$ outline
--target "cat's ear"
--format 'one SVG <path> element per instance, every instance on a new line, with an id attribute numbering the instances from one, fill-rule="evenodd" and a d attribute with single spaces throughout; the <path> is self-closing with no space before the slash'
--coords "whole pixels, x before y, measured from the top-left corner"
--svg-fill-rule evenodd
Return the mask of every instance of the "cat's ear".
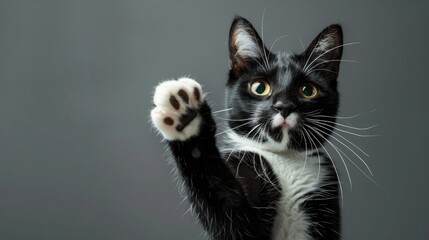
<path id="1" fill-rule="evenodd" d="M 335 24 L 327 27 L 313 40 L 305 51 L 301 55 L 305 62 L 305 71 L 312 71 L 320 69 L 327 78 L 332 78 L 336 79 L 338 75 L 341 57 L 342 57 L 343 45 L 343 35 L 341 25 Z"/>
<path id="2" fill-rule="evenodd" d="M 241 71 L 249 67 L 253 64 L 258 62 L 262 62 L 261 59 L 267 57 L 269 53 L 255 29 L 249 21 L 237 15 L 233 21 L 230 29 L 229 40 L 229 66 L 232 71 L 238 74 Z"/>

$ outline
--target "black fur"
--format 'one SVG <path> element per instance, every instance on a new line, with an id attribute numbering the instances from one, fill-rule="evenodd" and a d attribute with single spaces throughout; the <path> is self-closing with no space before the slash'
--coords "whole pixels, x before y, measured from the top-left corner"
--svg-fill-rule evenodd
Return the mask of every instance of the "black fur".
<path id="1" fill-rule="evenodd" d="M 290 130 L 289 135 L 291 140 L 283 151 L 304 151 L 320 147 L 331 133 L 335 123 L 328 121 L 323 132 L 312 131 L 313 124 L 309 116 L 314 113 L 314 118 L 329 120 L 337 114 L 339 103 L 339 94 L 337 90 L 337 80 L 342 50 L 342 34 L 340 25 L 331 25 L 319 34 L 304 53 L 287 56 L 269 52 L 251 24 L 243 18 L 237 16 L 231 25 L 229 46 L 230 56 L 230 70 L 227 85 L 227 107 L 233 109 L 229 114 L 229 126 L 237 135 L 265 142 L 272 140 L 280 143 L 284 136 L 280 128 L 266 128 L 267 134 L 262 137 L 258 131 L 252 131 L 258 123 L 269 123 L 271 117 L 279 111 L 285 115 L 296 113 L 299 117 L 296 127 Z M 212 239 L 226 240 L 231 239 L 272 239 L 273 225 L 277 215 L 278 202 L 284 190 L 279 183 L 278 178 L 265 157 L 252 152 L 225 151 L 221 153 L 218 148 L 217 140 L 215 136 L 216 126 L 209 106 L 205 101 L 199 110 L 185 114 L 181 119 L 180 132 L 198 114 L 203 118 L 199 134 L 185 141 L 168 141 L 169 145 L 181 176 L 185 184 L 195 214 Z M 319 152 L 322 167 L 326 168 L 330 173 L 318 190 L 308 193 L 305 202 L 300 206 L 311 220 L 312 225 L 309 231 L 313 239 L 327 239 L 334 240 L 340 238 L 340 215 L 338 181 L 337 176 L 330 160 L 323 153 Z M 250 58 L 237 53 L 238 48 L 234 39 L 237 28 L 245 28 L 263 54 L 258 58 Z M 271 84 L 272 92 L 269 96 L 260 97 L 252 95 L 249 91 L 249 84 L 256 79 L 263 79 Z M 299 88 L 305 83 L 311 83 L 319 89 L 319 96 L 313 99 L 306 99 L 299 96 Z M 331 44 L 335 49 L 323 54 L 314 51 L 320 40 L 330 35 Z M 256 111 L 260 111 L 256 123 L 246 125 L 234 120 L 254 117 Z M 304 69 L 306 63 L 318 64 L 320 70 L 309 72 Z M 178 94 L 185 102 L 189 100 L 186 94 Z M 303 136 L 305 130 L 312 137 L 313 141 Z M 171 104 L 175 107 L 177 99 L 172 99 Z"/>
<path id="2" fill-rule="evenodd" d="M 169 145 L 174 156 L 181 176 L 187 187 L 190 202 L 201 223 L 213 239 L 225 240 L 232 239 L 270 239 L 272 226 L 275 215 L 275 205 L 280 195 L 278 191 L 279 185 L 271 186 L 258 176 L 254 169 L 265 169 L 272 182 L 276 183 L 276 178 L 265 160 L 252 162 L 254 153 L 236 153 L 232 155 L 227 163 L 217 148 L 215 136 L 216 126 L 213 120 L 209 106 L 205 102 L 200 110 L 203 121 L 199 135 L 186 141 L 170 141 Z M 241 161 L 240 172 L 236 175 L 237 164 Z M 201 154 L 196 158 L 191 154 L 197 150 Z"/>

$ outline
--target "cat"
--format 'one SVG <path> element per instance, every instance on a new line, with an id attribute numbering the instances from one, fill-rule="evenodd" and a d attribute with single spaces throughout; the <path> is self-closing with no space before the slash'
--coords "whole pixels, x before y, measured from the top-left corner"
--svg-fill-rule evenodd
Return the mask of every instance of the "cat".
<path id="1" fill-rule="evenodd" d="M 339 200 L 341 196 L 338 174 L 330 156 L 319 149 L 327 140 L 335 127 L 335 119 L 339 105 L 339 93 L 337 89 L 337 79 L 342 55 L 343 37 L 341 26 L 336 24 L 329 26 L 322 30 L 301 54 L 273 53 L 267 48 L 251 23 L 238 15 L 232 22 L 229 35 L 229 75 L 226 85 L 226 106 L 228 130 L 219 133 L 210 108 L 205 98 L 200 84 L 191 78 L 164 81 L 156 87 L 153 99 L 154 107 L 151 112 L 152 123 L 164 138 L 175 161 L 175 165 L 184 183 L 193 210 L 209 237 L 216 240 L 249 239 L 295 240 L 302 239 L 340 239 L 341 217 Z"/>

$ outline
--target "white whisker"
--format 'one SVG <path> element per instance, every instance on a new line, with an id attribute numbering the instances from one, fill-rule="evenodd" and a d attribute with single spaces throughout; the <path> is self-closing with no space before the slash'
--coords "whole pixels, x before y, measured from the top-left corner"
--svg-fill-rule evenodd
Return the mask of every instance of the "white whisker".
<path id="1" fill-rule="evenodd" d="M 350 186 L 352 189 L 352 183 L 351 176 L 346 163 L 345 163 L 344 159 L 338 150 L 334 147 L 334 149 L 340 157 L 345 167 L 346 172 L 349 180 Z M 335 146 L 325 137 L 323 136 L 321 131 L 319 130 L 321 129 L 314 128 L 311 126 L 304 124 L 307 127 L 311 129 L 322 138 L 332 146 Z"/>
<path id="2" fill-rule="evenodd" d="M 378 186 L 381 187 L 374 179 L 366 174 L 365 171 L 362 170 L 348 155 L 343 152 L 345 151 L 343 151 L 328 140 L 326 139 L 334 149 L 336 149 L 346 157 L 356 168 L 370 180 Z M 373 175 L 369 168 L 368 169 L 371 174 L 372 177 Z M 363 163 L 367 166 L 365 162 Z"/>
<path id="3" fill-rule="evenodd" d="M 374 125 L 367 127 L 361 128 L 350 126 L 343 124 L 338 123 L 334 121 L 330 121 L 321 119 L 311 119 L 311 121 L 327 123 L 332 123 L 338 126 L 339 126 L 355 130 L 364 131 L 372 129 L 378 126 L 379 125 Z"/>
<path id="4" fill-rule="evenodd" d="M 331 137 L 345 147 L 353 153 L 366 167 L 371 175 L 373 175 L 372 171 L 371 170 L 365 161 L 352 149 L 341 141 L 335 137 L 331 135 Z M 322 133 L 326 134 L 328 133 L 322 130 L 321 131 L 320 127 L 324 129 L 329 130 L 328 128 L 322 126 L 318 126 L 319 128 L 315 127 L 315 129 L 319 130 Z M 361 150 L 363 153 L 369 157 L 366 153 Z M 356 145 L 356 147 L 359 149 L 361 149 L 357 147 Z M 346 140 L 348 141 L 347 138 Z M 354 144 L 353 145 L 355 146 Z"/>
<path id="5" fill-rule="evenodd" d="M 299 41 L 301 45 L 303 51 L 305 51 L 305 47 L 302 41 L 301 37 L 299 37 Z"/>
<path id="6" fill-rule="evenodd" d="M 301 177 L 305 169 L 307 163 L 308 153 L 307 148 L 307 144 L 304 133 L 301 131 L 299 132 L 301 136 L 304 141 L 305 151 L 305 157 L 304 164 L 302 168 L 301 172 L 299 176 L 299 178 Z"/>
<path id="7" fill-rule="evenodd" d="M 268 72 L 269 67 L 268 66 L 264 61 L 265 66 L 259 62 L 256 58 L 252 57 L 250 57 L 254 60 L 253 61 L 257 62 L 262 69 L 267 72 Z M 262 54 L 260 50 L 259 48 L 260 55 L 261 54 Z M 263 61 L 265 60 L 263 59 L 262 59 Z"/>
<path id="8" fill-rule="evenodd" d="M 312 69 L 312 71 L 306 73 L 307 75 L 313 73 L 311 72 L 319 71 L 323 71 L 332 73 L 337 74 L 339 73 L 328 69 L 323 69 L 319 68 L 317 69 Z"/>
<path id="9" fill-rule="evenodd" d="M 215 136 L 219 136 L 220 135 L 234 130 L 238 128 L 246 125 L 251 124 L 251 122 L 246 122 L 246 123 L 239 125 L 233 128 L 228 129 L 224 131 L 220 132 L 216 134 L 215 135 Z"/>
<path id="10" fill-rule="evenodd" d="M 271 53 L 272 49 L 279 40 L 283 38 L 291 36 L 289 35 L 291 34 L 286 34 L 284 35 L 283 35 L 277 38 L 270 47 L 269 51 L 270 51 Z"/>
<path id="11" fill-rule="evenodd" d="M 326 63 L 333 62 L 338 62 L 355 63 L 360 63 L 360 62 L 352 60 L 339 59 L 335 59 L 333 60 L 328 60 L 322 61 L 314 65 L 306 72 L 310 72 L 318 66 Z"/>
<path id="12" fill-rule="evenodd" d="M 317 146 L 308 133 L 305 128 L 303 128 L 301 129 L 305 131 L 304 132 L 308 137 L 310 141 L 311 146 L 315 145 L 314 146 L 314 148 L 318 156 L 318 170 L 317 181 L 319 180 L 321 169 L 321 162 L 319 150 L 317 147 Z"/>
<path id="13" fill-rule="evenodd" d="M 211 112 L 214 114 L 215 114 L 228 111 L 232 110 L 234 108 L 227 108 L 225 109 Z"/>
<path id="14" fill-rule="evenodd" d="M 264 36 L 264 21 L 266 9 L 264 9 L 262 17 L 261 30 L 262 45 L 263 55 L 264 60 L 265 58 L 265 63 L 268 71 L 269 67 L 269 63 L 265 47 Z"/>
<path id="15" fill-rule="evenodd" d="M 302 70 L 305 72 L 307 72 L 307 69 L 312 66 L 312 64 L 326 54 L 332 51 L 342 47 L 347 46 L 353 45 L 360 44 L 360 42 L 354 42 L 350 43 L 339 45 L 328 50 L 324 52 L 318 56 L 311 62 L 309 62 L 311 63 Z"/>
<path id="16" fill-rule="evenodd" d="M 302 114 L 308 116 L 313 116 L 322 112 L 322 110 L 320 109 L 316 109 L 318 110 L 315 110 L 308 112 Z"/>
<path id="17" fill-rule="evenodd" d="M 313 117 L 331 118 L 334 119 L 351 119 L 364 115 L 370 114 L 378 110 L 372 110 L 368 112 L 359 113 L 351 116 L 336 116 L 320 115 L 314 115 Z"/>
<path id="18" fill-rule="evenodd" d="M 233 119 L 223 118 L 216 116 L 215 116 L 216 118 L 221 120 L 228 121 L 236 122 L 249 121 L 254 120 L 254 118 L 240 119 Z"/>
<path id="19" fill-rule="evenodd" d="M 305 70 L 307 67 L 307 65 L 313 54 L 316 48 L 317 47 L 313 47 L 313 48 L 305 63 L 303 68 L 304 70 L 304 72 L 306 72 Z M 320 36 L 316 45 L 314 46 L 317 46 L 319 44 L 322 37 L 323 36 Z"/>
<path id="20" fill-rule="evenodd" d="M 368 154 L 356 145 L 340 134 L 335 132 L 334 130 L 332 133 L 340 137 L 344 140 L 346 141 L 356 148 L 364 154 L 365 156 L 370 157 Z M 319 127 L 321 127 L 326 130 L 330 131 L 330 129 L 321 125 L 316 124 L 318 123 L 313 123 L 315 124 Z"/>
<path id="21" fill-rule="evenodd" d="M 333 165 L 339 185 L 340 190 L 340 194 L 342 202 L 342 206 L 344 203 L 343 201 L 344 197 L 343 193 L 342 184 L 339 175 L 338 171 L 334 162 L 333 159 L 329 153 L 323 145 L 312 133 L 308 131 L 309 134 L 314 137 L 314 138 L 320 145 L 325 151 L 325 152 L 328 156 L 329 159 Z"/>
<path id="22" fill-rule="evenodd" d="M 365 138 L 370 137 L 378 137 L 382 135 L 367 135 L 359 134 L 352 132 L 348 131 L 335 127 L 332 126 L 326 123 L 320 122 L 318 123 L 325 126 L 331 127 L 336 130 L 341 132 L 346 133 L 351 135 Z"/>

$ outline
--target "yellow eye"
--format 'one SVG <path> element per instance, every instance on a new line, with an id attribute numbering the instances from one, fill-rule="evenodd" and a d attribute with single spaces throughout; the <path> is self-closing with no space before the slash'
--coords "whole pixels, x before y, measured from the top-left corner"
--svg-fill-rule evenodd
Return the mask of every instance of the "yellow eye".
<path id="1" fill-rule="evenodd" d="M 271 87 L 269 83 L 264 80 L 256 80 L 250 84 L 250 92 L 257 96 L 266 96 L 270 94 L 271 92 Z"/>
<path id="2" fill-rule="evenodd" d="M 300 95 L 305 98 L 310 99 L 311 99 L 315 98 L 318 94 L 318 90 L 314 85 L 310 84 L 304 84 L 300 89 Z"/>

